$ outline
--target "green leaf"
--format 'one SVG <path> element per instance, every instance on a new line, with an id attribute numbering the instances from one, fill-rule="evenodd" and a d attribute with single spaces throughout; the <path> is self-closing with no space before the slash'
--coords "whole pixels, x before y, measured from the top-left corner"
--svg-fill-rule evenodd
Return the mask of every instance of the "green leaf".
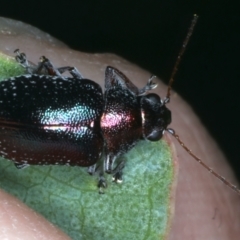
<path id="1" fill-rule="evenodd" d="M 23 74 L 25 73 L 25 69 L 19 64 L 15 61 L 13 57 L 10 57 L 0 52 L 0 80 L 7 79 L 7 78 Z"/>
<path id="2" fill-rule="evenodd" d="M 141 141 L 133 149 L 122 157 L 126 162 L 122 184 L 116 184 L 111 181 L 111 176 L 107 175 L 108 186 L 105 190 L 105 194 L 99 194 L 97 187 L 97 176 L 89 176 L 85 168 L 78 167 L 58 166 L 33 166 L 20 170 L 16 169 L 13 163 L 0 157 L 0 187 L 19 198 L 29 206 L 44 216 L 50 221 L 58 226 L 73 239 L 100 240 L 112 239 L 110 240 L 135 239 L 140 240 L 151 239 L 155 240 L 164 239 L 169 229 L 170 219 L 170 210 L 171 204 L 170 199 L 174 175 L 174 167 L 170 148 L 166 142 L 162 140 L 154 143 L 145 141 Z M 6 66 L 6 73 L 0 72 L 4 77 L 11 72 L 8 68 L 13 66 L 9 63 L 0 63 L 0 66 Z M 3 61 L 0 54 L 0 62 L 9 61 L 8 59 Z"/>

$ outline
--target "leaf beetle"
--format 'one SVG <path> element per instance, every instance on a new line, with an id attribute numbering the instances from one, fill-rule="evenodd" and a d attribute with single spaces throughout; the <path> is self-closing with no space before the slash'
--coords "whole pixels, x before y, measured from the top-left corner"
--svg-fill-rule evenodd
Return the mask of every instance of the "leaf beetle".
<path id="1" fill-rule="evenodd" d="M 114 170 L 115 159 L 130 149 L 142 138 L 157 142 L 162 136 L 163 132 L 171 121 L 171 113 L 157 94 L 152 93 L 146 94 L 150 90 L 158 86 L 150 78 L 145 87 L 140 90 L 120 71 L 112 67 L 107 67 L 105 74 L 105 94 L 97 83 L 84 78 L 75 68 L 67 67 L 55 69 L 47 58 L 42 57 L 39 65 L 35 67 L 30 66 L 25 55 L 17 50 L 16 58 L 31 74 L 23 75 L 5 80 L 0 83 L 0 152 L 2 156 L 13 161 L 17 168 L 23 168 L 29 165 L 43 165 L 54 164 L 89 167 L 89 173 L 94 173 L 96 164 L 104 153 L 104 172 L 113 174 L 116 181 L 121 180 L 121 171 L 124 165 L 122 161 Z M 68 79 L 60 74 L 67 70 L 74 76 Z M 105 185 L 105 179 L 101 176 L 99 186 Z M 43 71 L 47 71 L 48 75 L 40 75 Z"/>

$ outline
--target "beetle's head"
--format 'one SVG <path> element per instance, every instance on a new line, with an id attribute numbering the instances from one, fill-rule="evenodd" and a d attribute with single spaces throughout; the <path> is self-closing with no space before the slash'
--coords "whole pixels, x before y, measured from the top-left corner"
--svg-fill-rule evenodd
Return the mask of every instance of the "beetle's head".
<path id="1" fill-rule="evenodd" d="M 156 141 L 160 140 L 164 132 L 164 131 L 171 122 L 171 114 L 170 110 L 164 105 L 168 102 L 168 98 L 162 101 L 160 97 L 157 94 L 151 93 L 141 97 L 140 103 L 141 105 L 142 125 L 143 129 L 143 137 L 151 141 Z"/>

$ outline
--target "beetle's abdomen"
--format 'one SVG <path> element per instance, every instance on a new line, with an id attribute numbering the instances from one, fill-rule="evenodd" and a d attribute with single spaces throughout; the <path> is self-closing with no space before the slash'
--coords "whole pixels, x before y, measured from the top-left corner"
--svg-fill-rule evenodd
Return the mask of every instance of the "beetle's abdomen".
<path id="1" fill-rule="evenodd" d="M 0 154 L 5 158 L 10 159 L 20 164 L 65 164 L 83 166 L 88 166 L 97 162 L 102 154 L 104 141 L 101 134 L 100 121 L 103 109 L 103 97 L 101 87 L 92 81 L 84 79 L 63 79 L 56 77 L 51 77 L 35 75 L 24 75 L 13 79 L 4 81 L 0 83 Z"/>

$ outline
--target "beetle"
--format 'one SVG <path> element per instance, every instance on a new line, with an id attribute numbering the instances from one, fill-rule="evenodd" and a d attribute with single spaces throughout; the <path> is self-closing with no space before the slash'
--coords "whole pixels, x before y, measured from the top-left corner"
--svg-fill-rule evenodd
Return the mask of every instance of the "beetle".
<path id="1" fill-rule="evenodd" d="M 161 138 L 164 131 L 171 121 L 171 113 L 157 94 L 152 93 L 146 94 L 146 92 L 156 87 L 151 77 L 144 88 L 138 89 L 125 75 L 115 68 L 107 66 L 105 74 L 105 93 L 103 94 L 101 87 L 91 80 L 84 79 L 77 69 L 68 67 L 55 69 L 47 58 L 42 57 L 40 64 L 36 67 L 29 67 L 25 54 L 17 52 L 16 58 L 31 74 L 23 75 L 8 79 L 0 83 L 0 152 L 2 156 L 13 161 L 17 168 L 23 168 L 29 165 L 39 165 L 56 164 L 89 167 L 89 173 L 94 173 L 96 164 L 104 153 L 105 157 L 104 164 L 104 172 L 113 174 L 116 181 L 121 180 L 121 170 L 125 164 L 121 163 L 114 169 L 115 160 L 130 149 L 142 138 L 157 142 Z M 61 75 L 62 71 L 69 70 L 73 77 L 69 78 Z M 105 182 L 101 176 L 99 185 L 104 186 Z M 38 75 L 42 71 L 47 71 L 49 75 Z"/>
<path id="2" fill-rule="evenodd" d="M 43 56 L 40 63 L 36 66 L 28 62 L 25 54 L 16 50 L 16 59 L 26 70 L 28 74 L 10 78 L 0 83 L 0 153 L 2 157 L 12 160 L 17 168 L 23 168 L 29 165 L 42 165 L 55 164 L 88 167 L 88 173 L 93 174 L 96 170 L 96 165 L 104 154 L 103 169 L 100 173 L 98 186 L 100 194 L 106 183 L 102 173 L 105 172 L 113 175 L 113 179 L 117 182 L 122 180 L 122 171 L 125 162 L 121 162 L 115 167 L 116 158 L 130 150 L 141 139 L 156 141 L 161 139 L 165 131 L 169 132 L 193 158 L 228 186 L 240 194 L 237 188 L 211 169 L 189 150 L 184 144 L 174 130 L 167 127 L 171 122 L 171 111 L 165 106 L 170 100 L 171 86 L 179 64 L 197 20 L 197 16 L 195 16 L 190 27 L 189 32 L 184 42 L 173 70 L 166 97 L 162 99 L 156 94 L 148 92 L 158 86 L 153 81 L 154 77 L 150 77 L 146 85 L 142 89 L 138 89 L 122 72 L 113 67 L 107 67 L 105 74 L 105 93 L 95 81 L 84 78 L 76 68 L 69 67 L 55 68 L 47 58 Z M 65 77 L 61 74 L 68 70 L 73 77 Z"/>

